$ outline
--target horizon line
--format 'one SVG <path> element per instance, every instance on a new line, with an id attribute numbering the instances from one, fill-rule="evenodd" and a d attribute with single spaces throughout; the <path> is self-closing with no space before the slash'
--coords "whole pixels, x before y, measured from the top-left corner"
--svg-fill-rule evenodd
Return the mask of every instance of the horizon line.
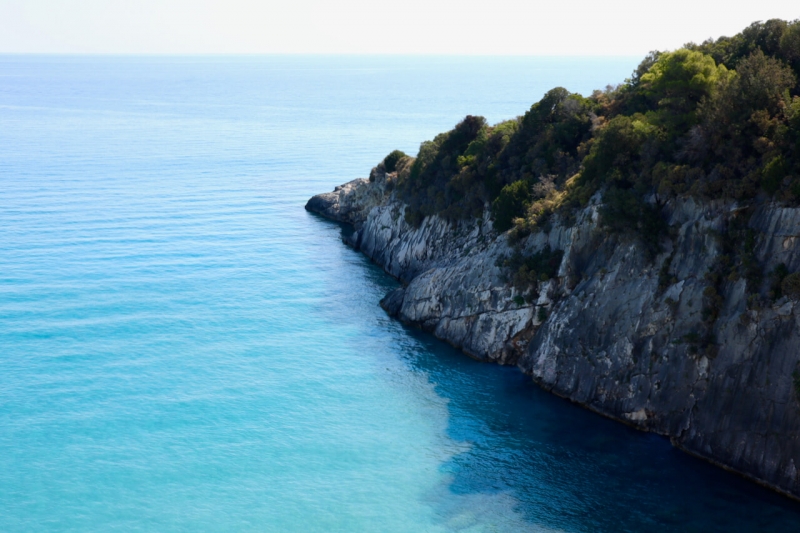
<path id="1" fill-rule="evenodd" d="M 74 56 L 135 57 L 254 57 L 274 56 L 295 57 L 340 57 L 344 56 L 357 57 L 464 57 L 487 58 L 491 57 L 506 58 L 623 58 L 642 57 L 642 54 L 519 54 L 515 53 L 503 54 L 473 54 L 435 53 L 395 53 L 343 52 L 8 52 L 0 51 L 0 56 Z"/>

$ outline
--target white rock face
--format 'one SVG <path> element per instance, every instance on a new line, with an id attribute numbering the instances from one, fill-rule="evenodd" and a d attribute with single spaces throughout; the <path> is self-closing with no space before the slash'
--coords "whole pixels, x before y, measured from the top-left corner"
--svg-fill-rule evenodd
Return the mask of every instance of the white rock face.
<path id="1" fill-rule="evenodd" d="M 790 272 L 800 271 L 800 210 L 765 204 L 755 209 L 748 223 L 755 240 L 754 255 L 763 273 L 761 287 L 748 287 L 744 279 L 724 279 L 717 287 L 721 297 L 716 320 L 707 320 L 710 299 L 703 293 L 712 285 L 705 275 L 725 257 L 718 236 L 741 210 L 731 202 L 700 203 L 692 199 L 673 201 L 665 207 L 674 235 L 664 241 L 662 253 L 651 262 L 635 238 L 607 234 L 599 228 L 596 202 L 581 212 L 571 227 L 554 220 L 549 231 L 530 235 L 521 245 L 522 254 L 533 254 L 546 248 L 565 251 L 556 278 L 538 284 L 538 297 L 528 303 L 509 282 L 497 259 L 513 253 L 505 236 L 496 234 L 487 213 L 481 220 L 450 223 L 438 217 L 427 217 L 418 229 L 409 226 L 404 219 L 404 204 L 391 194 L 391 178 L 373 170 L 373 181 L 356 180 L 309 201 L 307 209 L 354 225 L 356 230 L 348 241 L 405 284 L 382 300 L 383 308 L 406 323 L 415 324 L 479 359 L 517 365 L 546 389 L 639 428 L 670 436 L 678 447 L 727 466 L 791 495 L 800 496 L 800 404 L 795 384 L 800 382 L 800 315 L 794 301 L 784 298 L 766 305 L 747 304 L 755 293 L 766 302 L 770 271 L 783 262 Z"/>

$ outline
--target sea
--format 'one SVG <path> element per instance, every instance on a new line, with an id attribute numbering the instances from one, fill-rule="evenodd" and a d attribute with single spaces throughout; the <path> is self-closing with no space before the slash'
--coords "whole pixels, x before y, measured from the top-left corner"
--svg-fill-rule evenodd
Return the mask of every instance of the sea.
<path id="1" fill-rule="evenodd" d="M 0 55 L 0 532 L 523 532 L 800 531 L 800 504 L 674 449 L 667 439 L 628 428 L 543 391 L 517 369 L 477 362 L 429 335 L 387 318 L 377 301 L 399 283 L 340 240 L 347 228 L 304 211 L 306 199 L 368 172 L 394 148 L 415 155 L 421 142 L 451 128 L 467 114 L 485 116 L 491 124 L 520 115 L 556 85 L 587 95 L 629 77 L 639 58 L 322 56 L 72 56 Z"/>

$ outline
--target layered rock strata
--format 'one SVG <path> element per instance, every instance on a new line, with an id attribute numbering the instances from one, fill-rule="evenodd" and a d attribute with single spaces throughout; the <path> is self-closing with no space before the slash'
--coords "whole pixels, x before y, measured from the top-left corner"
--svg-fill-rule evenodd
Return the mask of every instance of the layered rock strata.
<path id="1" fill-rule="evenodd" d="M 569 224 L 555 219 L 546 230 L 528 236 L 515 250 L 530 255 L 549 248 L 564 251 L 557 274 L 523 295 L 510 281 L 502 260 L 514 253 L 505 235 L 494 232 L 488 213 L 481 219 L 450 224 L 437 216 L 427 217 L 418 229 L 405 223 L 403 203 L 392 193 L 394 176 L 374 168 L 370 179 L 355 180 L 310 200 L 305 209 L 354 226 L 347 243 L 363 252 L 404 284 L 384 298 L 380 304 L 393 316 L 424 329 L 481 360 L 517 365 L 544 388 L 619 421 L 670 437 L 676 446 L 794 497 L 800 497 L 800 372 L 800 303 L 785 297 L 773 300 L 765 296 L 769 283 L 767 275 L 756 292 L 744 280 L 732 275 L 713 286 L 707 274 L 727 260 L 720 237 L 734 218 L 743 216 L 741 207 L 731 202 L 700 202 L 690 198 L 673 200 L 663 208 L 672 232 L 660 255 L 653 260 L 635 237 L 610 234 L 598 226 L 598 197 Z M 800 271 L 800 210 L 764 203 L 751 208 L 746 223 L 755 239 L 752 254 L 765 274 L 783 262 L 790 273 Z M 717 306 L 709 319 L 709 305 Z"/>

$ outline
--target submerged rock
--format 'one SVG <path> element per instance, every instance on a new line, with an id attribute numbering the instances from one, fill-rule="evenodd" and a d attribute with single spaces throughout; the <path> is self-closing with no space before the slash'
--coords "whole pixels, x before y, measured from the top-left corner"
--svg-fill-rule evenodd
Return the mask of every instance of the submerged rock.
<path id="1" fill-rule="evenodd" d="M 306 209 L 355 226 L 349 242 L 405 284 L 380 301 L 383 308 L 401 321 L 421 327 L 479 359 L 518 366 L 544 388 L 598 412 L 644 430 L 668 436 L 676 446 L 795 497 L 800 497 L 800 411 L 798 365 L 800 361 L 800 316 L 794 301 L 784 298 L 765 306 L 768 278 L 765 274 L 754 301 L 744 279 L 732 277 L 714 285 L 705 277 L 724 257 L 718 234 L 739 210 L 733 202 L 700 202 L 690 198 L 671 201 L 665 208 L 674 236 L 653 261 L 637 240 L 599 230 L 596 204 L 586 207 L 571 226 L 556 218 L 546 231 L 531 234 L 521 245 L 524 255 L 548 249 L 564 251 L 556 277 L 536 283 L 534 294 L 521 294 L 499 264 L 512 253 L 505 235 L 494 231 L 487 211 L 482 219 L 455 223 L 430 215 L 416 229 L 405 222 L 405 206 L 387 187 L 393 176 L 374 170 L 370 180 L 356 180 L 309 200 Z M 747 223 L 755 236 L 754 257 L 767 274 L 782 262 L 790 272 L 800 271 L 800 211 L 766 203 L 757 208 Z M 710 304 L 708 294 L 719 294 Z"/>

